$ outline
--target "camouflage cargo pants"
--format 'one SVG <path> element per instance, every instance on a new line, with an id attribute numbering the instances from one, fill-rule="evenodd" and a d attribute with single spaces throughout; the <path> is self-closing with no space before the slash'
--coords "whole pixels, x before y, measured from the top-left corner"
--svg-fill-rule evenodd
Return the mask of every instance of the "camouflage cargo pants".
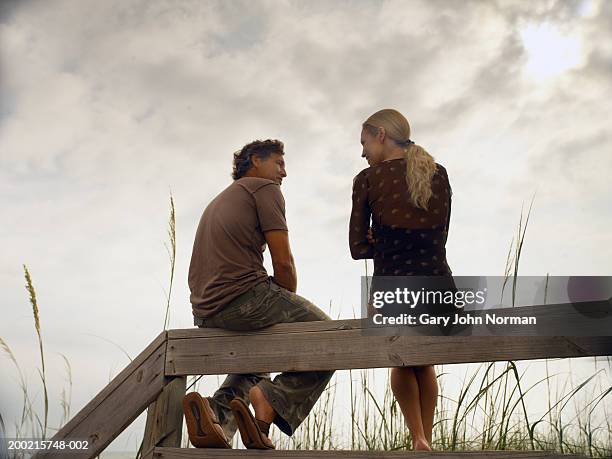
<path id="1" fill-rule="evenodd" d="M 333 371 L 314 371 L 310 372 L 286 372 L 278 375 L 271 381 L 269 373 L 235 374 L 228 375 L 224 382 L 209 400 L 230 442 L 237 428 L 229 406 L 231 399 L 238 397 L 249 403 L 249 390 L 257 384 L 277 414 L 274 422 L 286 435 L 291 435 L 307 416 L 333 375 Z M 234 330 L 253 330 L 280 323 L 331 320 L 326 314 L 306 299 L 279 286 L 269 279 L 236 298 L 225 308 L 210 318 L 204 319 L 195 319 L 195 325 L 202 327 L 210 327 Z"/>

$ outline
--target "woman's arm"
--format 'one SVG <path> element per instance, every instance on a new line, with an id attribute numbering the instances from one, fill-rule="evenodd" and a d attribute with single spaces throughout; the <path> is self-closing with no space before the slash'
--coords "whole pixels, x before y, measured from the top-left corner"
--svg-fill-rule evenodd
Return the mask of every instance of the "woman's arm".
<path id="1" fill-rule="evenodd" d="M 349 226 L 349 242 L 351 255 L 353 259 L 360 259 L 373 258 L 374 252 L 373 245 L 369 242 L 368 235 L 370 224 L 371 210 L 369 206 L 368 195 L 368 185 L 366 175 L 362 172 L 356 176 L 353 182 L 352 204 L 352 208 Z"/>
<path id="2" fill-rule="evenodd" d="M 448 210 L 447 221 L 445 226 L 445 230 L 448 234 L 450 224 L 451 216 L 451 212 L 452 200 L 451 196 L 453 195 L 449 195 L 448 200 Z"/>
<path id="3" fill-rule="evenodd" d="M 448 188 L 448 210 L 447 219 L 445 227 L 445 231 L 448 233 L 450 225 L 451 216 L 452 200 L 452 188 L 449 181 L 448 176 L 445 172 L 446 179 L 446 183 Z"/>

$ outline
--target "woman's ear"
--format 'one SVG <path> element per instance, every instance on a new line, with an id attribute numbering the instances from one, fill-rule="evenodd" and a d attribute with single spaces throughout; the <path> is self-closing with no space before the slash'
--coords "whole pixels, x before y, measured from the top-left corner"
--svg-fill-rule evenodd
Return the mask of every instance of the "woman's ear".
<path id="1" fill-rule="evenodd" d="M 378 130 L 376 138 L 382 143 L 384 142 L 386 134 L 384 127 L 379 127 Z"/>

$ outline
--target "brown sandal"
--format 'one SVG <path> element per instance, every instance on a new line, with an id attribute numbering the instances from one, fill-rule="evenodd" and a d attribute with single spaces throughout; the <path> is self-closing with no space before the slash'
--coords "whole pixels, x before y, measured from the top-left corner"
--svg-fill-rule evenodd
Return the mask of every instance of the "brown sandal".
<path id="1" fill-rule="evenodd" d="M 240 432 L 243 443 L 247 449 L 275 449 L 274 445 L 269 445 L 265 443 L 265 439 L 268 439 L 268 435 L 270 424 L 255 418 L 252 414 L 248 407 L 241 399 L 236 398 L 229 402 Z"/>
<path id="2" fill-rule="evenodd" d="M 208 399 L 202 398 L 198 392 L 192 392 L 185 396 L 182 403 L 190 441 L 196 448 L 221 448 L 232 449 L 210 405 Z"/>

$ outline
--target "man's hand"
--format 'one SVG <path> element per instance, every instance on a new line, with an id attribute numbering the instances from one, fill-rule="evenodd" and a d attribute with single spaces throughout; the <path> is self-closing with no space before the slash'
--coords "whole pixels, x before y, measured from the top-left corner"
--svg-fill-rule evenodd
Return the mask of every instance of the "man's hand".
<path id="1" fill-rule="evenodd" d="M 265 238 L 271 254 L 274 273 L 274 281 L 279 285 L 292 292 L 296 292 L 297 282 L 297 277 L 294 260 L 291 252 L 289 243 L 288 232 L 283 230 L 271 230 L 264 233 Z"/>

